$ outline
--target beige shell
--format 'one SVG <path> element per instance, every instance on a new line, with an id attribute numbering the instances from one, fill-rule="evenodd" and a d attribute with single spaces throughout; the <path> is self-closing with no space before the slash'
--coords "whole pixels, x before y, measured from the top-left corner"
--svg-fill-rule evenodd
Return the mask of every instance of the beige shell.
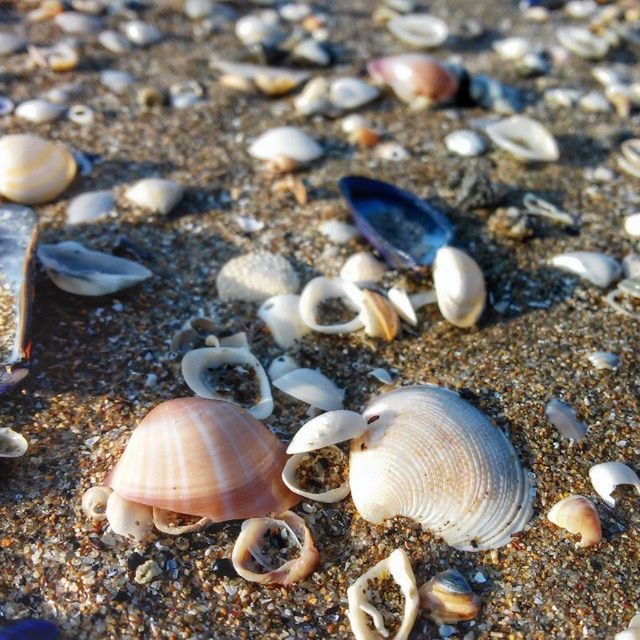
<path id="1" fill-rule="evenodd" d="M 369 290 L 362 290 L 362 307 L 360 316 L 364 324 L 364 329 L 366 334 L 372 337 L 378 337 L 388 341 L 393 340 L 398 334 L 400 327 L 400 320 L 391 302 L 379 293 Z"/>
<path id="2" fill-rule="evenodd" d="M 593 503 L 585 497 L 580 495 L 570 495 L 554 505 L 547 515 L 550 522 L 574 534 L 580 534 L 581 540 L 576 545 L 581 548 L 597 545 L 602 539 L 601 522 L 597 511 Z"/>
<path id="3" fill-rule="evenodd" d="M 30 58 L 37 66 L 57 72 L 64 72 L 72 70 L 76 68 L 80 61 L 80 55 L 77 49 L 71 44 L 61 42 L 56 45 L 51 47 L 41 47 L 29 46 L 28 51 Z"/>
<path id="4" fill-rule="evenodd" d="M 106 516 L 112 530 L 117 534 L 133 540 L 139 542 L 144 539 L 151 530 L 153 526 L 153 512 L 151 507 L 141 503 L 128 500 L 116 492 L 112 492 L 108 498 L 106 508 Z"/>
<path id="5" fill-rule="evenodd" d="M 0 458 L 12 458 L 24 456 L 28 448 L 28 443 L 24 436 L 8 427 L 2 427 L 0 430 Z"/>
<path id="6" fill-rule="evenodd" d="M 108 499 L 113 490 L 108 487 L 100 486 L 93 486 L 84 492 L 82 499 L 82 509 L 85 515 L 97 521 L 106 520 L 106 508 Z"/>
<path id="7" fill-rule="evenodd" d="M 421 587 L 419 591 L 421 608 L 425 609 L 429 612 L 429 616 L 438 624 L 454 624 L 461 621 L 473 620 L 478 614 L 481 606 L 480 599 L 472 590 L 465 578 L 456 570 L 450 569 L 439 573 Z"/>
<path id="8" fill-rule="evenodd" d="M 171 180 L 156 178 L 147 178 L 137 182 L 127 190 L 125 196 L 134 204 L 145 209 L 163 214 L 168 214 L 178 203 L 181 199 L 184 193 L 184 188 L 176 182 Z"/>
<path id="9" fill-rule="evenodd" d="M 12 134 L 0 138 L 0 194 L 12 201 L 24 204 L 40 204 L 53 200 L 69 186 L 76 174 L 76 161 L 64 144 L 52 142 L 30 134 Z"/>

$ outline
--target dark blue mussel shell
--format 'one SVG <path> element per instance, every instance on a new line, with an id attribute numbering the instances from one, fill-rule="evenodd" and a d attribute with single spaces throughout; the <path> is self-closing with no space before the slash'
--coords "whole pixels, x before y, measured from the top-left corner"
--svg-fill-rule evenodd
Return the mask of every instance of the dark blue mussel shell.
<path id="1" fill-rule="evenodd" d="M 419 269 L 429 265 L 433 262 L 437 250 L 449 241 L 453 233 L 453 227 L 447 217 L 432 205 L 409 192 L 400 189 L 389 183 L 358 176 L 347 176 L 339 179 L 339 187 L 348 204 L 352 216 L 358 229 L 367 240 L 381 255 L 389 265 L 395 268 L 408 268 Z"/>
<path id="2" fill-rule="evenodd" d="M 57 626 L 50 622 L 42 620 L 26 619 L 11 624 L 3 629 L 0 629 L 0 640 L 55 640 L 60 636 L 60 631 Z"/>

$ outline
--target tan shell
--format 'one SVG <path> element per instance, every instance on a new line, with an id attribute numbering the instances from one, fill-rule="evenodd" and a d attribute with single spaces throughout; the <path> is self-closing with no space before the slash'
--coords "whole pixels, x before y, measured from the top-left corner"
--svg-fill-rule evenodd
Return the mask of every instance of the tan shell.
<path id="1" fill-rule="evenodd" d="M 93 486 L 84 492 L 82 499 L 82 510 L 86 516 L 98 521 L 106 519 L 106 508 L 108 499 L 113 490 L 108 487 L 100 486 Z"/>
<path id="2" fill-rule="evenodd" d="M 586 497 L 579 495 L 571 495 L 555 504 L 549 512 L 547 516 L 550 522 L 574 534 L 580 534 L 581 540 L 576 545 L 582 548 L 597 545 L 602 539 L 601 522 L 597 511 L 593 503 Z"/>
<path id="3" fill-rule="evenodd" d="M 419 591 L 421 608 L 429 610 L 429 615 L 437 624 L 454 624 L 461 621 L 466 621 L 474 619 L 480 611 L 480 598 L 472 590 L 465 578 L 457 570 L 449 569 L 438 574 L 422 586 Z"/>
<path id="4" fill-rule="evenodd" d="M 376 292 L 368 290 L 363 290 L 361 299 L 362 301 L 362 308 L 360 316 L 364 324 L 365 333 L 372 337 L 378 337 L 388 341 L 393 340 L 398 334 L 400 327 L 400 320 L 392 304 L 387 298 Z"/>

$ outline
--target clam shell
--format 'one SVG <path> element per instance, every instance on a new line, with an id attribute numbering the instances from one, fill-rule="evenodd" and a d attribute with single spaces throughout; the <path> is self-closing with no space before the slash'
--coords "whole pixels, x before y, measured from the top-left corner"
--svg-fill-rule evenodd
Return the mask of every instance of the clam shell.
<path id="1" fill-rule="evenodd" d="M 129 500 L 173 512 L 206 517 L 216 522 L 265 515 L 271 512 L 278 513 L 296 504 L 299 498 L 285 487 L 280 478 L 286 461 L 284 447 L 279 440 L 245 410 L 233 404 L 197 398 L 181 398 L 161 403 L 148 414 L 133 432 L 125 451 L 105 483 L 119 495 Z"/>
<path id="2" fill-rule="evenodd" d="M 22 435 L 8 427 L 2 427 L 0 430 L 0 458 L 12 458 L 24 456 L 28 448 L 28 442 Z"/>
<path id="3" fill-rule="evenodd" d="M 67 209 L 66 218 L 67 223 L 72 225 L 90 223 L 114 212 L 115 208 L 115 204 L 112 192 L 107 190 L 83 193 L 77 196 L 72 199 Z"/>
<path id="4" fill-rule="evenodd" d="M 40 204 L 53 200 L 69 186 L 76 174 L 76 162 L 66 146 L 60 143 L 54 143 L 31 134 L 12 134 L 0 138 L 0 194 L 9 199 L 22 204 Z"/>
<path id="5" fill-rule="evenodd" d="M 403 15 L 394 16 L 387 24 L 388 29 L 400 40 L 406 44 L 416 48 L 426 49 L 438 47 L 444 43 L 448 37 L 449 31 L 447 24 L 441 19 L 429 14 L 407 14 Z"/>
<path id="6" fill-rule="evenodd" d="M 377 398 L 364 410 L 363 417 L 369 424 L 368 432 L 351 443 L 349 478 L 354 505 L 364 520 L 378 524 L 391 517 L 400 515 L 413 519 L 457 549 L 471 551 L 495 548 L 508 544 L 513 534 L 523 529 L 532 515 L 532 498 L 529 478 L 508 438 L 490 422 L 487 417 L 452 391 L 436 386 L 418 386 L 398 389 Z"/>
<path id="7" fill-rule="evenodd" d="M 273 382 L 274 386 L 283 392 L 314 407 L 327 411 L 342 409 L 344 394 L 344 390 L 340 389 L 329 379 L 316 369 L 302 368 L 297 369 L 277 378 Z"/>
<path id="8" fill-rule="evenodd" d="M 609 49 L 609 43 L 603 38 L 582 27 L 572 26 L 567 26 L 557 29 L 556 35 L 560 43 L 568 50 L 583 58 L 594 60 L 600 59 L 605 57 Z"/>
<path id="9" fill-rule="evenodd" d="M 289 158 L 299 164 L 307 164 L 323 155 L 323 149 L 315 140 L 299 128 L 290 126 L 284 126 L 271 129 L 260 135 L 250 146 L 249 153 L 253 157 L 264 160 L 272 160 L 283 157 Z"/>
<path id="10" fill-rule="evenodd" d="M 246 46 L 257 45 L 262 45 L 273 46 L 279 43 L 283 38 L 285 34 L 281 27 L 278 23 L 267 20 L 260 16 L 254 15 L 249 15 L 241 17 L 236 23 L 235 28 L 236 35 Z"/>
<path id="11" fill-rule="evenodd" d="M 371 284 L 379 281 L 388 270 L 385 264 L 378 260 L 370 252 L 358 252 L 350 256 L 346 261 L 340 271 L 340 277 L 344 280 L 359 285 Z"/>
<path id="12" fill-rule="evenodd" d="M 81 506 L 83 511 L 86 516 L 96 521 L 101 521 L 106 519 L 106 510 L 108 499 L 112 491 L 109 487 L 99 486 L 95 486 L 90 488 L 83 494 Z"/>
<path id="13" fill-rule="evenodd" d="M 331 103 L 336 107 L 346 111 L 356 109 L 376 99 L 379 94 L 379 90 L 359 78 L 349 77 L 344 77 L 333 80 L 330 85 L 329 93 Z"/>
<path id="14" fill-rule="evenodd" d="M 15 110 L 15 115 L 24 120 L 37 124 L 48 123 L 59 119 L 66 110 L 64 106 L 41 99 L 32 99 L 24 102 L 18 105 Z"/>
<path id="15" fill-rule="evenodd" d="M 479 613 L 481 605 L 480 598 L 475 594 L 462 574 L 456 570 L 450 569 L 439 573 L 419 588 L 421 608 L 428 610 L 429 616 L 438 624 L 455 624 L 461 621 L 473 620 Z"/>
<path id="16" fill-rule="evenodd" d="M 141 47 L 146 47 L 159 42 L 162 38 L 162 33 L 155 25 L 139 20 L 133 20 L 124 24 L 122 27 L 123 32 L 129 41 L 135 45 Z"/>
<path id="17" fill-rule="evenodd" d="M 79 243 L 68 241 L 55 244 L 41 244 L 38 248 L 37 255 L 51 279 L 60 289 L 77 295 L 90 296 L 98 296 L 107 295 L 135 285 L 152 276 L 152 272 L 142 265 L 126 259 L 87 249 Z"/>
<path id="18" fill-rule="evenodd" d="M 579 276 L 596 286 L 602 288 L 607 288 L 620 277 L 622 271 L 619 262 L 611 257 L 601 253 L 584 251 L 573 251 L 560 254 L 555 256 L 549 260 L 551 265 Z"/>
<path id="19" fill-rule="evenodd" d="M 600 518 L 594 504 L 588 499 L 580 495 L 571 495 L 555 504 L 549 512 L 547 516 L 550 522 L 574 534 L 581 534 L 581 539 L 577 546 L 583 548 L 598 544 L 602 538 Z"/>
<path id="20" fill-rule="evenodd" d="M 398 314 L 403 320 L 413 326 L 417 326 L 418 321 L 414 307 L 408 294 L 403 289 L 392 287 L 387 293 L 388 298 Z"/>
<path id="21" fill-rule="evenodd" d="M 640 177 L 640 138 L 633 138 L 624 141 L 621 146 L 620 149 L 622 155 L 618 159 L 619 166 L 627 173 L 636 177 Z"/>
<path id="22" fill-rule="evenodd" d="M 586 356 L 590 363 L 598 370 L 606 369 L 615 370 L 619 367 L 620 360 L 619 356 L 613 353 L 601 351 L 596 351 L 590 353 Z"/>
<path id="23" fill-rule="evenodd" d="M 486 127 L 486 132 L 494 144 L 506 150 L 519 160 L 526 162 L 552 162 L 559 159 L 559 150 L 555 138 L 539 123 L 524 116 L 516 115 Z"/>
<path id="24" fill-rule="evenodd" d="M 340 278 L 317 277 L 308 282 L 301 293 L 299 305 L 299 311 L 300 317 L 306 326 L 315 331 L 328 334 L 347 333 L 358 330 L 365 325 L 361 317 L 362 303 L 362 292 L 357 286 Z M 354 311 L 356 315 L 350 321 L 337 324 L 323 325 L 318 322 L 317 312 L 321 303 L 330 299 L 340 299 L 346 306 Z"/>
<path id="25" fill-rule="evenodd" d="M 584 437 L 587 431 L 587 425 L 583 422 L 577 420 L 575 412 L 568 404 L 559 399 L 554 397 L 549 400 L 545 408 L 545 413 L 548 419 L 563 437 L 576 440 L 579 440 Z"/>
<path id="26" fill-rule="evenodd" d="M 285 354 L 274 359 L 269 366 L 267 372 L 271 380 L 274 381 L 280 377 L 295 370 L 300 368 L 299 363 L 292 357 Z"/>
<path id="27" fill-rule="evenodd" d="M 607 462 L 593 465 L 588 472 L 593 486 L 596 492 L 605 504 L 612 508 L 615 507 L 616 501 L 611 496 L 616 487 L 620 485 L 630 485 L 634 487 L 638 495 L 640 495 L 640 478 L 630 467 L 623 463 L 619 462 Z"/>
<path id="28" fill-rule="evenodd" d="M 258 315 L 266 324 L 277 345 L 284 349 L 290 348 L 305 335 L 311 331 L 300 318 L 299 307 L 300 296 L 293 294 L 282 294 L 273 296 L 265 301 L 258 310 Z"/>
<path id="29" fill-rule="evenodd" d="M 152 508 L 138 502 L 128 500 L 113 490 L 108 497 L 106 508 L 106 517 L 112 530 L 117 534 L 138 542 L 142 541 L 152 529 L 153 525 L 153 515 Z"/>
<path id="30" fill-rule="evenodd" d="M 126 191 L 126 198 L 139 207 L 155 212 L 163 214 L 167 214 L 172 211 L 181 199 L 184 193 L 184 188 L 176 182 L 171 180 L 156 178 L 141 179 Z"/>
<path id="31" fill-rule="evenodd" d="M 307 422 L 294 436 L 287 449 L 287 454 L 296 454 L 315 450 L 362 436 L 368 429 L 367 423 L 361 415 L 355 412 L 346 410 L 333 410 L 318 416 Z"/>
<path id="32" fill-rule="evenodd" d="M 486 149 L 486 144 L 483 138 L 477 133 L 473 131 L 463 129 L 451 133 L 446 136 L 444 141 L 447 149 L 451 152 L 464 157 L 473 157 L 481 155 Z"/>
<path id="33" fill-rule="evenodd" d="M 105 30 L 100 33 L 98 37 L 98 42 L 105 48 L 112 53 L 119 54 L 129 52 L 133 48 L 131 42 L 122 34 L 113 30 Z"/>

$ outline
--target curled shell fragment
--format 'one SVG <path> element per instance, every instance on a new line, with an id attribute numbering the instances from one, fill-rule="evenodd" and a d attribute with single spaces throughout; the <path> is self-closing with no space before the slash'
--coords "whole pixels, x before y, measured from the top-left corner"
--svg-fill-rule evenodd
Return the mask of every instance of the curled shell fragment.
<path id="1" fill-rule="evenodd" d="M 577 420 L 575 412 L 569 405 L 558 398 L 553 397 L 549 400 L 545 408 L 545 413 L 548 419 L 563 437 L 576 440 L 583 438 L 587 431 L 587 425 L 583 422 Z"/>
<path id="2" fill-rule="evenodd" d="M 515 158 L 524 162 L 552 162 L 558 160 L 560 154 L 557 142 L 552 134 L 539 123 L 525 116 L 515 115 L 486 127 L 486 133 L 495 144 L 512 154 Z"/>
<path id="3" fill-rule="evenodd" d="M 300 366 L 294 358 L 288 355 L 281 355 L 272 361 L 269 366 L 267 372 L 271 380 L 274 381 L 280 377 L 295 370 L 300 368 Z"/>
<path id="4" fill-rule="evenodd" d="M 553 266 L 575 274 L 590 282 L 594 285 L 601 288 L 609 287 L 621 274 L 621 267 L 617 260 L 612 257 L 602 253 L 585 251 L 569 251 L 555 256 L 548 261 Z"/>
<path id="5" fill-rule="evenodd" d="M 309 328 L 317 332 L 331 334 L 352 332 L 362 328 L 364 324 L 360 314 L 362 307 L 362 291 L 354 284 L 340 278 L 317 277 L 308 282 L 300 295 L 299 310 L 301 319 Z M 322 303 L 333 299 L 337 299 L 355 314 L 351 320 L 344 322 L 329 324 L 320 324 L 318 314 Z"/>
<path id="6" fill-rule="evenodd" d="M 362 304 L 360 316 L 364 325 L 364 329 L 366 334 L 372 337 L 377 337 L 389 341 L 393 340 L 397 335 L 400 329 L 400 320 L 391 302 L 384 296 L 374 291 L 368 290 L 362 290 Z"/>
<path id="7" fill-rule="evenodd" d="M 337 387 L 334 382 L 315 369 L 302 368 L 289 372 L 273 381 L 274 386 L 284 393 L 310 405 L 326 411 L 331 411 L 342 409 L 344 396 L 344 390 Z"/>
<path id="8" fill-rule="evenodd" d="M 597 545 L 602 539 L 601 522 L 597 511 L 593 503 L 586 497 L 579 495 L 571 495 L 555 503 L 547 515 L 549 521 L 573 534 L 578 534 L 582 537 L 576 546 L 583 548 Z"/>
<path id="9" fill-rule="evenodd" d="M 0 428 L 0 458 L 14 458 L 23 456 L 26 452 L 28 448 L 28 442 L 22 435 L 8 427 Z"/>
<path id="10" fill-rule="evenodd" d="M 101 521 L 107 518 L 106 511 L 108 499 L 112 492 L 109 487 L 101 486 L 93 486 L 83 493 L 81 506 L 85 515 L 95 521 Z"/>
<path id="11" fill-rule="evenodd" d="M 620 148 L 621 154 L 618 158 L 618 164 L 620 168 L 630 175 L 635 177 L 640 178 L 640 138 L 633 138 L 624 141 Z"/>
<path id="12" fill-rule="evenodd" d="M 66 219 L 67 223 L 72 225 L 90 223 L 115 211 L 115 204 L 113 195 L 110 190 L 103 190 L 84 193 L 77 196 L 72 199 L 67 209 Z"/>
<path id="13" fill-rule="evenodd" d="M 593 487 L 602 500 L 611 508 L 615 507 L 616 501 L 612 498 L 612 494 L 616 487 L 620 485 L 630 485 L 634 487 L 638 495 L 640 495 L 640 479 L 636 473 L 630 467 L 623 463 L 613 461 L 594 465 L 589 469 L 589 474 Z"/>
<path id="14" fill-rule="evenodd" d="M 393 287 L 388 290 L 387 295 L 389 300 L 400 317 L 406 322 L 413 326 L 417 326 L 418 322 L 416 311 L 410 297 L 405 290 L 397 287 Z"/>
<path id="15" fill-rule="evenodd" d="M 258 308 L 258 315 L 266 324 L 276 344 L 284 349 L 290 348 L 299 340 L 311 330 L 305 325 L 300 316 L 299 309 L 300 296 L 295 294 L 280 294 L 269 298 Z"/>
<path id="16" fill-rule="evenodd" d="M 294 454 L 311 451 L 360 437 L 367 431 L 368 427 L 367 423 L 361 414 L 346 410 L 334 410 L 320 415 L 305 423 L 294 436 L 287 449 L 287 454 Z"/>
<path id="17" fill-rule="evenodd" d="M 438 624 L 454 624 L 458 622 L 472 620 L 478 615 L 481 605 L 480 598 L 474 593 L 469 584 L 462 574 L 456 570 L 450 569 L 439 573 L 422 586 L 419 590 L 421 607 L 429 612 L 429 616 Z"/>
<path id="18" fill-rule="evenodd" d="M 169 535 L 181 535 L 194 532 L 199 531 L 206 527 L 212 521 L 206 517 L 202 517 L 195 521 L 188 524 L 175 524 L 174 520 L 180 515 L 171 511 L 153 507 L 153 523 L 156 529 Z"/>

